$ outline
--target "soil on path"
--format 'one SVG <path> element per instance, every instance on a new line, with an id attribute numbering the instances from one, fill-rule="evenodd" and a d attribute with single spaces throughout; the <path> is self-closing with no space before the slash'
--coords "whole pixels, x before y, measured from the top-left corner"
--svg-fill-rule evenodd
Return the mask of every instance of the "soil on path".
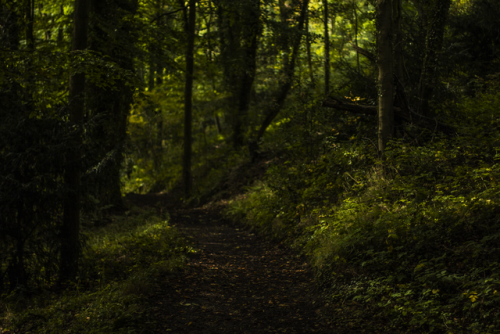
<path id="1" fill-rule="evenodd" d="M 189 258 L 186 270 L 164 278 L 161 289 L 151 302 L 156 303 L 157 309 L 153 317 L 156 323 L 161 324 L 157 333 L 335 333 L 325 316 L 329 308 L 317 293 L 307 263 L 288 249 L 261 237 L 243 228 L 224 220 L 217 209 L 208 209 L 198 208 L 169 210 L 172 225 L 176 226 L 194 245 L 200 251 Z"/>

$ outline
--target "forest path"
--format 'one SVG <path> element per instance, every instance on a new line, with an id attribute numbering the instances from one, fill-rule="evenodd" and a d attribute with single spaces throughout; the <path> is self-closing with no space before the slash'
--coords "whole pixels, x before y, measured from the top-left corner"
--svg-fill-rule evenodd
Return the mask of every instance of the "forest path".
<path id="1" fill-rule="evenodd" d="M 157 308 L 154 315 L 150 315 L 158 325 L 158 332 L 185 333 L 335 333 L 322 315 L 330 311 L 317 292 L 308 265 L 289 250 L 240 227 L 232 225 L 221 217 L 218 209 L 198 209 L 170 210 L 171 224 L 175 226 L 199 249 L 198 253 L 188 259 L 187 268 L 182 272 L 165 277 L 158 292 L 151 300 Z"/>

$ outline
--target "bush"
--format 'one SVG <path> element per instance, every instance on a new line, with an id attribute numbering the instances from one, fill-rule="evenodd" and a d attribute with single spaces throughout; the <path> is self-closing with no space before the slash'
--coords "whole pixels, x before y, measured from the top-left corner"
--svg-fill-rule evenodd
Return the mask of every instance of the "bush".
<path id="1" fill-rule="evenodd" d="M 491 333 L 499 331 L 500 287 L 500 219 L 500 167 L 498 163 L 500 146 L 499 115 L 500 101 L 496 92 L 487 91 L 478 97 L 465 99 L 455 106 L 457 117 L 453 121 L 458 133 L 452 137 L 408 127 L 404 132 L 410 135 L 390 142 L 384 162 L 380 161 L 368 138 L 357 135 L 341 140 L 339 136 L 325 136 L 316 139 L 316 144 L 324 143 L 323 149 L 312 149 L 309 143 L 299 141 L 282 152 L 279 162 L 269 170 L 265 180 L 231 203 L 226 214 L 236 217 L 266 233 L 286 239 L 292 245 L 309 256 L 320 284 L 334 305 L 338 305 L 339 313 L 331 316 L 338 322 L 350 322 L 365 330 L 379 329 L 423 332 L 478 333 Z M 322 122 L 310 131 L 324 134 L 327 127 L 342 128 L 339 124 Z M 281 130 L 285 139 L 293 124 Z M 379 324 L 375 319 L 384 319 Z"/>
<path id="2" fill-rule="evenodd" d="M 0 327 L 7 333 L 22 332 L 43 333 L 102 333 L 108 331 L 115 333 L 128 333 L 132 331 L 143 330 L 151 325 L 151 306 L 146 299 L 155 292 L 162 277 L 183 266 L 187 255 L 194 251 L 173 227 L 169 226 L 168 221 L 160 218 L 151 211 L 142 211 L 134 208 L 123 217 L 115 216 L 110 224 L 104 227 L 87 229 L 86 234 L 88 239 L 78 280 L 73 287 L 61 292 L 52 292 L 45 290 L 36 294 L 18 290 L 2 298 L 0 312 L 3 316 L 0 322 Z"/>

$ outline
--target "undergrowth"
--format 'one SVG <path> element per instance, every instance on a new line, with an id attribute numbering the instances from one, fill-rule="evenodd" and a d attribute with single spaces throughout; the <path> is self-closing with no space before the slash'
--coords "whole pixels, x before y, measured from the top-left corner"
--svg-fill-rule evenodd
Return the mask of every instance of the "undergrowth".
<path id="1" fill-rule="evenodd" d="M 67 289 L 60 291 L 56 288 L 48 288 L 38 291 L 26 291 L 21 288 L 6 296 L 2 296 L 0 307 L 0 333 L 134 333 L 147 332 L 154 324 L 149 316 L 152 306 L 147 303 L 147 297 L 155 293 L 161 277 L 179 268 L 183 267 L 187 254 L 194 251 L 173 227 L 169 226 L 168 221 L 157 216 L 154 212 L 133 208 L 123 216 L 112 216 L 112 222 L 103 227 L 87 228 L 85 232 L 87 241 L 77 282 Z"/>
<path id="2" fill-rule="evenodd" d="M 337 324 L 365 330 L 429 333 L 500 333 L 500 176 L 500 98 L 493 92 L 462 101 L 455 108 L 456 135 L 448 136 L 410 127 L 404 128 L 406 135 L 390 143 L 384 160 L 380 159 L 372 144 L 375 138 L 356 117 L 344 116 L 333 119 L 317 107 L 309 128 L 301 130 L 303 122 L 282 127 L 280 137 L 279 163 L 269 169 L 266 178 L 249 189 L 246 194 L 232 201 L 225 213 L 233 219 L 239 220 L 268 235 L 284 240 L 309 256 L 316 273 L 318 282 L 337 309 L 331 316 Z M 308 111 L 298 111 L 297 120 Z"/>

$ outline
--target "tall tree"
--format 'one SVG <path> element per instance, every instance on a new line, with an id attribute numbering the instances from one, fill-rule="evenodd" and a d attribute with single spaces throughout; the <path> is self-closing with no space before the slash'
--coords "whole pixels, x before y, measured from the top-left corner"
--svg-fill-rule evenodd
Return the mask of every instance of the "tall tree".
<path id="1" fill-rule="evenodd" d="M 94 155 L 99 165 L 99 171 L 88 177 L 93 189 L 94 195 L 99 201 L 101 205 L 119 208 L 124 207 L 121 191 L 121 169 L 123 158 L 126 135 L 127 120 L 132 102 L 133 88 L 124 77 L 126 73 L 132 73 L 134 69 L 134 51 L 136 51 L 134 22 L 131 18 L 137 13 L 138 5 L 138 0 L 92 0 L 89 36 L 89 48 L 101 55 L 101 70 L 105 70 L 103 63 L 114 64 L 110 67 L 120 72 L 120 77 L 111 85 L 103 87 L 93 82 L 88 86 L 87 113 L 88 118 L 97 117 L 101 120 L 90 131 L 90 136 L 94 146 Z"/>
<path id="2" fill-rule="evenodd" d="M 378 80 L 378 121 L 378 147 L 380 154 L 384 153 L 387 142 L 392 138 L 394 130 L 394 118 L 393 105 L 394 101 L 393 66 L 394 61 L 393 52 L 393 18 L 392 14 L 393 8 L 392 0 L 377 0 L 376 11 L 377 39 L 377 50 Z"/>
<path id="3" fill-rule="evenodd" d="M 302 0 L 299 18 L 296 26 L 297 30 L 293 37 L 292 52 L 290 57 L 285 53 L 283 61 L 283 79 L 281 79 L 278 90 L 274 98 L 274 103 L 265 112 L 265 117 L 263 122 L 259 129 L 255 138 L 249 145 L 250 153 L 254 157 L 258 148 L 258 143 L 268 127 L 281 110 L 291 88 L 295 71 L 296 60 L 297 60 L 300 49 L 300 44 L 306 16 L 309 4 L 309 0 Z M 288 19 L 286 15 L 284 19 Z"/>
<path id="4" fill-rule="evenodd" d="M 78 267 L 78 262 L 80 251 L 79 235 L 80 231 L 80 168 L 79 164 L 80 156 L 79 148 L 81 141 L 79 130 L 73 139 L 74 147 L 68 154 L 66 163 L 65 182 L 70 191 L 66 198 L 64 205 L 64 210 L 62 227 L 61 232 L 62 243 L 61 248 L 61 263 L 60 268 L 62 280 L 71 279 L 75 277 Z M 69 106 L 70 116 L 69 121 L 79 129 L 82 125 L 84 113 L 84 101 L 85 73 L 81 72 L 73 74 L 70 78 L 69 93 Z M 79 51 L 86 49 L 87 45 L 87 30 L 89 18 L 90 0 L 75 0 L 74 9 L 74 18 L 72 44 L 72 52 Z"/>
<path id="5" fill-rule="evenodd" d="M 324 68 L 325 84 L 325 88 L 324 92 L 325 96 L 328 96 L 330 88 L 330 42 L 328 22 L 329 20 L 329 15 L 328 0 L 323 0 L 324 14 L 323 24 L 324 28 Z"/>
<path id="6" fill-rule="evenodd" d="M 420 11 L 427 10 L 428 28 L 426 32 L 425 52 L 418 90 L 418 112 L 427 117 L 433 117 L 434 113 L 430 108 L 429 102 L 432 98 L 439 73 L 439 55 L 442 49 L 445 28 L 451 4 L 451 0 L 418 0 L 417 3 L 422 7 L 426 7 Z M 430 19 L 428 16 L 430 14 Z"/>
<path id="7" fill-rule="evenodd" d="M 307 64 L 308 63 L 309 74 L 311 83 L 313 86 L 315 85 L 314 70 L 313 71 L 312 56 L 311 47 L 312 41 L 311 39 L 309 17 L 310 17 L 309 12 L 308 12 L 306 16 L 305 28 L 306 40 Z"/>
<path id="8" fill-rule="evenodd" d="M 258 38 L 261 30 L 260 25 L 260 0 L 246 0 L 240 1 L 216 0 L 218 21 L 219 40 L 221 52 L 220 56 L 223 73 L 224 85 L 230 96 L 227 106 L 227 113 L 231 121 L 232 129 L 231 141 L 235 148 L 242 146 L 244 141 L 244 128 L 250 104 L 251 91 L 255 77 L 258 42 Z"/>
<path id="9" fill-rule="evenodd" d="M 192 152 L 192 115 L 193 91 L 194 69 L 194 51 L 196 15 L 196 6 L 197 0 L 189 0 L 189 10 L 184 7 L 184 29 L 187 36 L 186 59 L 185 85 L 184 98 L 184 147 L 183 170 L 184 191 L 187 199 L 191 194 L 192 186 L 191 164 Z"/>
<path id="10" fill-rule="evenodd" d="M 260 32 L 260 0 L 250 0 L 242 3 L 241 10 L 242 23 L 241 54 L 241 59 L 238 78 L 238 91 L 237 111 L 233 128 L 233 144 L 236 148 L 242 146 L 244 141 L 243 130 L 242 128 L 249 110 L 251 93 L 252 88 L 256 72 L 256 63 L 258 43 L 258 39 Z"/>

